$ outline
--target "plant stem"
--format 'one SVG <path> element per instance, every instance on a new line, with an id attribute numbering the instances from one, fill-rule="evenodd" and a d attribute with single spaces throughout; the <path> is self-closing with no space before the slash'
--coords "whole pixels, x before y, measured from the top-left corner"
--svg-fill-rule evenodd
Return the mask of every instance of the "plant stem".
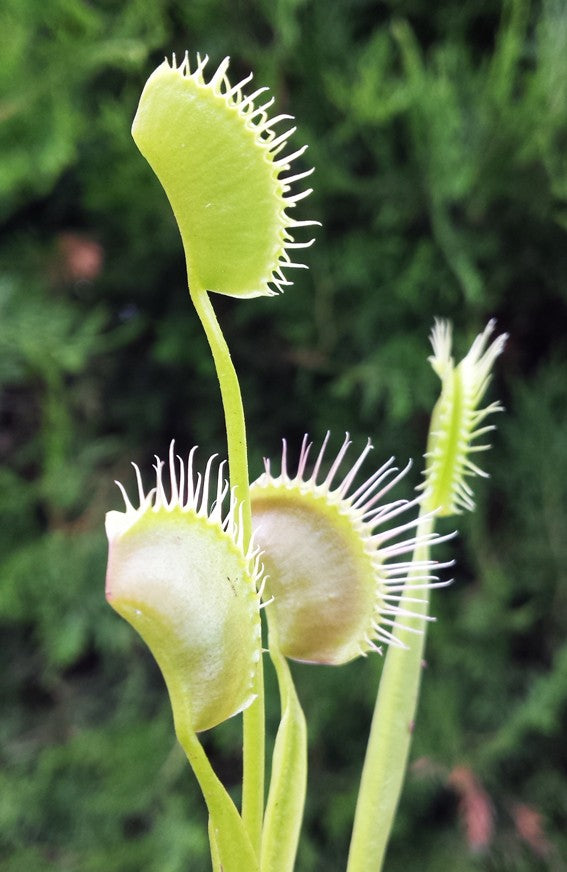
<path id="1" fill-rule="evenodd" d="M 381 870 L 391 829 L 402 789 L 410 747 L 419 694 L 427 623 L 418 617 L 428 613 L 429 591 L 425 587 L 419 595 L 425 602 L 408 604 L 408 608 L 416 614 L 415 618 L 402 617 L 397 619 L 393 632 L 397 637 L 409 642 L 409 649 L 390 646 L 387 652 L 376 701 L 358 798 L 347 868 L 347 872 L 377 872 Z M 434 522 L 426 506 L 422 506 L 416 537 L 421 540 L 433 532 Z M 429 544 L 423 544 L 414 551 L 413 562 L 417 563 L 429 559 Z M 421 630 L 421 635 L 405 633 L 398 624 Z M 400 608 L 404 608 L 405 598 L 413 595 L 407 589 L 400 601 Z M 411 584 L 412 570 L 407 581 Z"/>
<path id="2" fill-rule="evenodd" d="M 191 726 L 189 713 L 186 706 L 181 703 L 176 705 L 172 699 L 172 706 L 174 713 L 176 734 L 198 781 L 209 811 L 209 828 L 213 868 L 221 868 L 226 872 L 258 872 L 259 865 L 242 820 L 232 800 L 213 770 L 207 756 Z"/>
<path id="3" fill-rule="evenodd" d="M 251 536 L 251 516 L 245 419 L 239 383 L 229 350 L 207 292 L 190 279 L 190 295 L 206 334 L 212 353 L 220 386 L 226 425 L 230 482 L 241 504 L 244 548 L 248 549 Z M 243 776 L 242 817 L 252 845 L 259 858 L 260 854 L 264 799 L 265 737 L 263 666 L 261 657 L 256 672 L 253 691 L 257 699 L 243 712 Z"/>
<path id="4" fill-rule="evenodd" d="M 211 854 L 212 872 L 222 872 L 222 867 L 218 844 L 217 843 L 216 835 L 213 821 L 209 813 L 208 824 L 208 831 L 210 848 Z"/>
<path id="5" fill-rule="evenodd" d="M 270 784 L 264 823 L 261 859 L 261 872 L 293 872 L 304 811 L 307 776 L 307 728 L 305 718 L 297 696 L 288 662 L 280 650 L 275 623 L 268 618 L 270 655 L 277 675 L 281 705 L 281 717 L 274 746 Z"/>

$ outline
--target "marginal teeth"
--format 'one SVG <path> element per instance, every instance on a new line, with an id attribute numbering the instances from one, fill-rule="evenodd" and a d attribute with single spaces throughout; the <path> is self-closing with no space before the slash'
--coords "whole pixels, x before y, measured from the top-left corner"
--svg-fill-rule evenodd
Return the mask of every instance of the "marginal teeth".
<path id="1" fill-rule="evenodd" d="M 298 249 L 311 247 L 315 243 L 315 239 L 313 238 L 306 242 L 286 242 L 286 248 L 291 249 Z"/>
<path id="2" fill-rule="evenodd" d="M 286 114 L 281 114 L 269 120 L 259 128 L 262 132 L 270 129 L 279 122 L 283 120 L 293 120 L 293 116 Z"/>
<path id="3" fill-rule="evenodd" d="M 240 104 L 240 108 L 241 110 L 250 104 L 253 104 L 255 99 L 261 94 L 269 90 L 269 87 L 263 86 L 242 100 Z"/>
<path id="4" fill-rule="evenodd" d="M 310 195 L 314 189 L 310 188 L 304 191 L 285 198 L 287 203 L 294 204 Z"/>
<path id="5" fill-rule="evenodd" d="M 202 79 L 202 74 L 204 69 L 207 64 L 209 59 L 208 55 L 204 55 L 202 59 L 199 53 L 197 53 L 197 67 L 193 74 L 196 79 Z"/>
<path id="6" fill-rule="evenodd" d="M 311 175 L 314 171 L 314 166 L 312 168 L 304 172 L 299 173 L 295 175 L 287 177 L 281 180 L 287 185 L 291 185 L 296 182 L 301 180 Z"/>
<path id="7" fill-rule="evenodd" d="M 276 99 L 272 97 L 261 106 L 251 112 L 248 116 L 249 120 L 251 120 L 257 116 L 267 116 L 267 110 L 272 106 Z"/>
<path id="8" fill-rule="evenodd" d="M 226 57 L 220 64 L 210 81 L 209 84 L 212 88 L 216 90 L 221 82 L 225 77 L 226 71 L 228 67 L 230 58 Z"/>
<path id="9" fill-rule="evenodd" d="M 227 97 L 233 97 L 239 93 L 245 85 L 247 85 L 253 78 L 253 73 L 251 73 L 247 76 L 236 85 L 230 89 L 227 93 Z"/>
<path id="10" fill-rule="evenodd" d="M 279 159 L 279 160 L 274 162 L 276 166 L 285 167 L 289 170 L 289 164 L 294 160 L 304 154 L 308 147 L 306 144 L 299 149 L 292 153 L 292 154 Z"/>
<path id="11" fill-rule="evenodd" d="M 298 227 L 317 226 L 322 227 L 321 222 L 313 220 L 301 220 L 299 221 L 295 220 L 291 220 L 287 223 L 289 227 Z"/>
<path id="12" fill-rule="evenodd" d="M 270 150 L 276 149 L 286 141 L 292 134 L 296 132 L 297 128 L 295 125 L 294 127 L 290 128 L 279 136 L 270 141 Z"/>

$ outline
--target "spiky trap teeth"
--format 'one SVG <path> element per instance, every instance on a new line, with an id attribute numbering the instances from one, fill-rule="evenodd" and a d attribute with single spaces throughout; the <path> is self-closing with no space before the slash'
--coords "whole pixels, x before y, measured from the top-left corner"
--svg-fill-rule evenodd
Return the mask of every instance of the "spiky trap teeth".
<path id="1" fill-rule="evenodd" d="M 212 727 L 246 707 L 252 700 L 252 682 L 261 651 L 258 582 L 260 574 L 257 552 L 244 553 L 236 500 L 223 477 L 224 463 L 217 468 L 214 504 L 209 508 L 209 492 L 214 474 L 214 457 L 209 459 L 203 476 L 193 474 L 194 448 L 186 464 L 175 453 L 171 443 L 168 468 L 156 457 L 155 486 L 145 493 L 139 469 L 135 466 L 140 508 L 135 508 L 120 484 L 125 503 L 125 512 L 108 512 L 106 520 L 109 549 L 106 589 L 107 601 L 136 629 L 150 648 L 165 677 L 175 715 L 178 706 L 189 707 L 193 729 L 197 731 Z M 222 509 L 227 497 L 228 509 Z"/>
<path id="2" fill-rule="evenodd" d="M 287 114 L 268 115 L 275 98 L 266 99 L 267 88 L 261 87 L 247 94 L 243 91 L 252 79 L 252 74 L 232 86 L 227 76 L 229 58 L 224 59 L 208 81 L 203 77 L 208 58 L 199 56 L 192 71 L 187 52 L 181 62 L 165 60 L 147 80 L 132 128 L 134 140 L 164 186 L 177 220 L 185 249 L 190 286 L 240 297 L 251 297 L 279 292 L 292 283 L 284 273 L 288 268 L 305 268 L 290 256 L 291 250 L 310 246 L 313 241 L 295 241 L 293 231 L 319 222 L 294 220 L 287 213 L 312 190 L 293 191 L 295 184 L 310 175 L 312 170 L 281 177 L 282 173 L 290 172 L 293 161 L 304 153 L 306 146 L 286 155 L 282 154 L 296 128 L 292 126 L 279 133 L 280 125 L 293 119 Z"/>
<path id="3" fill-rule="evenodd" d="M 384 502 L 386 495 L 401 481 L 409 467 L 399 471 L 391 458 L 360 485 L 355 487 L 355 479 L 372 447 L 370 440 L 346 474 L 339 477 L 339 470 L 351 445 L 348 434 L 325 476 L 320 475 L 330 434 L 326 435 L 309 475 L 307 469 L 312 445 L 306 436 L 303 441 L 295 474 L 288 472 L 287 445 L 284 439 L 280 475 L 273 476 L 269 461 L 265 461 L 265 472 L 251 487 L 252 516 L 256 543 L 261 550 L 267 578 L 266 595 L 274 599 L 267 609 L 269 620 L 275 622 L 280 646 L 285 656 L 303 661 L 341 665 L 386 643 L 404 647 L 403 642 L 391 631 L 397 618 L 397 628 L 415 630 L 400 626 L 405 615 L 414 616 L 406 607 L 421 603 L 420 590 L 445 585 L 434 573 L 439 564 L 431 559 L 412 563 L 411 556 L 416 547 L 440 540 L 435 534 L 416 535 L 417 518 L 399 524 L 399 517 L 417 508 L 419 499 Z M 400 605 L 402 590 L 404 594 L 404 610 Z M 411 567 L 411 581 L 405 581 Z"/>
<path id="4" fill-rule="evenodd" d="M 442 384 L 440 396 L 434 409 L 427 448 L 425 478 L 422 488 L 429 493 L 430 504 L 438 509 L 438 513 L 446 516 L 472 510 L 475 506 L 472 488 L 467 480 L 476 476 L 488 476 L 472 459 L 474 454 L 487 451 L 490 446 L 486 441 L 476 442 L 494 430 L 495 426 L 486 424 L 486 418 L 493 413 L 503 411 L 500 402 L 493 402 L 483 408 L 479 408 L 490 382 L 494 362 L 504 349 L 508 334 L 499 335 L 489 345 L 489 340 L 495 328 L 495 321 L 491 319 L 483 332 L 476 337 L 467 355 L 455 366 L 452 355 L 452 330 L 450 322 L 436 319 L 431 335 L 433 354 L 429 359 Z"/>

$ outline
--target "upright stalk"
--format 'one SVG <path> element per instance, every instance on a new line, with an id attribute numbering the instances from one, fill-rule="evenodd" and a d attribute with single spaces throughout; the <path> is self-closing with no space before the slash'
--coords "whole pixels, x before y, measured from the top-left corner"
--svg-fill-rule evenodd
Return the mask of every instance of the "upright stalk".
<path id="1" fill-rule="evenodd" d="M 358 797 L 348 862 L 347 872 L 377 872 L 381 870 L 404 779 L 411 741 L 419 694 L 427 624 L 418 616 L 428 614 L 429 592 L 426 587 L 420 593 L 423 603 L 411 603 L 410 607 L 416 616 L 411 618 L 405 615 L 395 622 L 420 631 L 421 635 L 412 634 L 409 649 L 403 649 L 392 645 L 388 647 L 377 696 Z M 422 544 L 414 551 L 413 562 L 418 565 L 429 558 L 428 536 L 433 532 L 434 522 L 427 506 L 422 506 L 416 537 Z M 409 641 L 403 629 L 395 627 L 393 631 L 398 638 Z M 406 597 L 413 596 L 407 590 L 400 600 L 400 608 L 404 609 Z M 408 584 L 416 573 L 409 571 Z"/>
<path id="2" fill-rule="evenodd" d="M 476 464 L 471 455 L 488 449 L 488 445 L 475 442 L 492 430 L 493 425 L 486 425 L 486 416 L 503 409 L 498 402 L 479 408 L 489 382 L 494 361 L 503 351 L 507 337 L 504 333 L 488 344 L 495 325 L 492 319 L 473 342 L 466 356 L 455 366 L 452 354 L 452 329 L 448 322 L 436 320 L 431 336 L 433 355 L 429 360 L 442 383 L 441 393 L 433 411 L 427 444 L 425 477 L 426 491 L 421 507 L 412 567 L 400 604 L 403 610 L 406 599 L 411 599 L 411 580 L 420 573 L 419 562 L 428 560 L 435 516 L 448 517 L 460 512 L 474 510 L 473 492 L 466 478 L 485 474 Z M 394 816 L 401 792 L 409 751 L 420 686 L 426 624 L 418 619 L 428 614 L 428 590 L 424 585 L 422 600 L 413 611 L 418 617 L 396 619 L 394 633 L 398 638 L 405 639 L 403 623 L 416 630 L 422 622 L 422 636 L 413 639 L 408 651 L 391 646 L 387 654 L 377 697 L 355 818 L 347 872 L 377 872 L 381 869 Z"/>
<path id="3" fill-rule="evenodd" d="M 212 353 L 220 386 L 226 425 L 230 483 L 241 505 L 244 546 L 246 551 L 251 539 L 251 515 L 246 434 L 244 413 L 239 383 L 228 347 L 207 292 L 190 279 L 190 295 L 207 337 Z M 243 781 L 242 814 L 245 827 L 257 856 L 260 856 L 261 839 L 264 799 L 265 731 L 263 675 L 263 665 L 260 657 L 256 673 L 253 691 L 257 700 L 243 712 Z"/>

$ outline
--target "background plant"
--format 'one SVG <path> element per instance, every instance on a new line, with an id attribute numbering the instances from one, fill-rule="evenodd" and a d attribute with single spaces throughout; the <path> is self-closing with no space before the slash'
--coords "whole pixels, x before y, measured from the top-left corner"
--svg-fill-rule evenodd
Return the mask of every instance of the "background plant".
<path id="1" fill-rule="evenodd" d="M 567 173 L 567 10 L 564 2 L 528 3 L 312 2 L 104 2 L 5 0 L 0 15 L 5 42 L 0 73 L 0 377 L 2 384 L 0 460 L 0 607 L 5 660 L 2 681 L 1 859 L 5 869 L 176 870 L 207 867 L 206 822 L 174 737 L 162 682 L 147 653 L 103 603 L 105 547 L 101 523 L 114 477 L 124 478 L 127 462 L 166 449 L 170 439 L 222 450 L 224 436 L 212 367 L 186 297 L 177 231 L 158 184 L 131 142 L 129 129 L 142 83 L 166 51 L 201 47 L 270 85 L 283 112 L 290 101 L 318 173 L 309 212 L 324 222 L 307 276 L 297 276 L 292 293 L 246 306 L 220 299 L 219 314 L 243 379 L 253 476 L 260 472 L 260 456 L 278 453 L 281 432 L 298 446 L 306 426 L 319 438 L 329 426 L 338 441 L 348 420 L 359 442 L 369 433 L 382 455 L 419 456 L 438 385 L 423 361 L 430 324 L 439 313 L 452 319 L 463 350 L 492 314 L 511 337 L 494 392 L 509 409 L 488 461 L 492 486 L 478 490 L 478 512 L 462 522 L 456 587 L 433 604 L 440 619 L 428 639 L 429 663 L 410 773 L 386 868 L 521 870 L 565 868 L 566 759 L 561 740 L 567 689 L 565 550 L 567 395 L 565 376 Z M 310 727 L 310 803 L 298 869 L 343 869 L 359 769 L 380 664 L 375 660 L 336 671 L 293 667 Z M 237 785 L 236 724 L 229 723 L 205 741 L 226 781 Z"/>

